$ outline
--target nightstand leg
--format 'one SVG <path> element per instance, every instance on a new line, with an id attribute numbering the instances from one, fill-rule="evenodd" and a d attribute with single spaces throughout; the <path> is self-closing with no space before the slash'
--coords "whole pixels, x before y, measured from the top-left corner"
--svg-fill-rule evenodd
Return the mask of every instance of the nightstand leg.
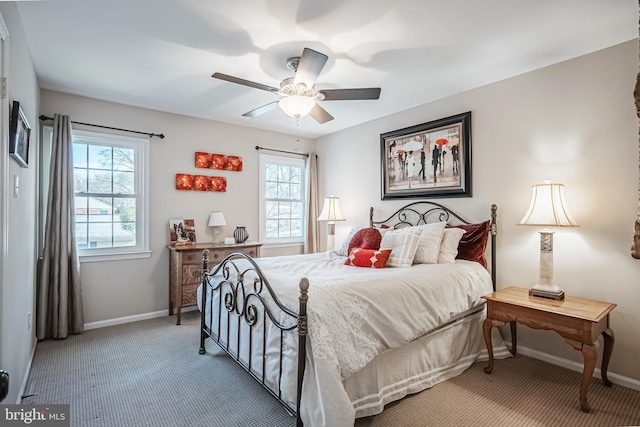
<path id="1" fill-rule="evenodd" d="M 492 372 L 494 364 L 493 350 L 492 347 L 491 332 L 493 325 L 493 321 L 490 319 L 485 319 L 483 326 L 483 332 L 484 338 L 488 353 L 489 361 L 489 365 L 484 369 L 485 373 L 489 374 Z"/>
<path id="2" fill-rule="evenodd" d="M 589 413 L 591 408 L 587 401 L 587 393 L 594 372 L 597 359 L 597 350 L 595 346 L 567 339 L 565 341 L 574 348 L 582 353 L 584 361 L 580 392 L 580 403 L 582 411 Z"/>
<path id="3" fill-rule="evenodd" d="M 609 361 L 611 356 L 615 340 L 615 336 L 613 332 L 610 328 L 606 328 L 602 333 L 604 340 L 603 357 L 601 369 L 601 374 L 603 382 L 606 386 L 611 386 L 612 382 L 608 379 L 607 374 Z"/>
<path id="4" fill-rule="evenodd" d="M 515 356 L 517 352 L 517 323 L 516 321 L 512 321 L 510 322 L 510 326 L 512 345 L 510 350 L 511 354 Z"/>
<path id="5" fill-rule="evenodd" d="M 180 325 L 181 323 L 181 307 L 177 307 L 177 320 L 176 325 Z"/>

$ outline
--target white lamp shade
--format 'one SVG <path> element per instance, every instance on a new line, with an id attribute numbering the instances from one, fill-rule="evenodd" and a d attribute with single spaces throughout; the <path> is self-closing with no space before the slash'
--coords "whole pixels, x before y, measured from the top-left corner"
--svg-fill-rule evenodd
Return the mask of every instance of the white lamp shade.
<path id="1" fill-rule="evenodd" d="M 547 181 L 543 184 L 532 185 L 532 191 L 531 202 L 528 210 L 518 225 L 552 226 L 567 227 L 573 227 L 578 225 L 569 212 L 564 195 L 564 184 L 554 184 Z"/>
<path id="2" fill-rule="evenodd" d="M 292 95 L 280 99 L 278 103 L 280 108 L 289 116 L 297 118 L 302 117 L 308 115 L 315 105 L 315 99 L 306 96 Z"/>
<path id="3" fill-rule="evenodd" d="M 323 208 L 317 220 L 320 221 L 344 221 L 345 219 L 342 214 L 339 205 L 339 198 L 334 196 L 330 196 L 325 198 Z"/>
<path id="4" fill-rule="evenodd" d="M 208 226 L 212 227 L 219 226 L 227 226 L 226 221 L 222 212 L 218 211 L 216 212 L 212 212 L 209 217 Z"/>

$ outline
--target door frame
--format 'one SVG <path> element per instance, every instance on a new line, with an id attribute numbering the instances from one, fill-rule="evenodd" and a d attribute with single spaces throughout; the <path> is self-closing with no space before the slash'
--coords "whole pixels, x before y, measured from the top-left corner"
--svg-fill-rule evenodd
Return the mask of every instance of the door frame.
<path id="1" fill-rule="evenodd" d="M 0 94 L 0 141 L 2 145 L 0 152 L 0 188 L 2 192 L 0 199 L 0 310 L 0 370 L 6 360 L 7 347 L 5 340 L 7 336 L 5 328 L 9 322 L 4 317 L 7 311 L 3 297 L 5 285 L 7 287 L 8 277 L 7 271 L 8 263 L 8 212 L 9 198 L 12 193 L 9 188 L 9 158 L 8 154 L 9 124 L 9 103 L 7 89 L 9 53 L 8 41 L 9 33 L 1 13 L 0 14 L 0 79 L 0 84 L 3 88 Z"/>

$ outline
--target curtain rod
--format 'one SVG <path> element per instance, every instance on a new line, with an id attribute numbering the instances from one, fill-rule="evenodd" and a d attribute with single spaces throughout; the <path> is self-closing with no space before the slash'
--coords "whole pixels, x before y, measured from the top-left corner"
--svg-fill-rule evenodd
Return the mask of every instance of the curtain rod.
<path id="1" fill-rule="evenodd" d="M 255 146 L 255 149 L 258 151 L 263 150 L 275 152 L 285 153 L 289 154 L 302 156 L 304 157 L 308 157 L 309 155 L 310 154 L 292 152 L 288 151 L 273 149 L 267 148 L 265 147 Z"/>
<path id="2" fill-rule="evenodd" d="M 138 131 L 125 129 L 106 126 L 74 121 L 71 121 L 71 123 L 76 124 L 95 127 L 113 130 L 123 131 L 125 132 L 146 135 L 150 137 L 156 137 L 160 139 L 164 139 L 164 134 L 158 134 Z M 40 115 L 39 118 L 42 121 L 53 120 L 53 118 L 44 115 Z"/>

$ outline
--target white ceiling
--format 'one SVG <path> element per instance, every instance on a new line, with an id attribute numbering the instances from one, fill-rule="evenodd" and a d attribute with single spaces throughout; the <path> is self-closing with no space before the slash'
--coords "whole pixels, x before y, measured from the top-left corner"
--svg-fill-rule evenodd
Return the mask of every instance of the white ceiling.
<path id="1" fill-rule="evenodd" d="M 637 38 L 638 34 L 638 6 L 635 0 L 250 0 L 63 0 L 17 2 L 41 87 L 119 103 L 314 138 L 460 92 Z M 241 114 L 278 99 L 275 94 L 211 78 L 214 71 L 273 86 L 293 73 L 286 68 L 286 58 L 300 55 L 305 46 L 330 56 L 315 85 L 318 89 L 382 87 L 379 101 L 325 101 L 320 104 L 336 119 L 321 126 L 308 116 L 301 119 L 297 129 L 295 120 L 276 109 L 253 119 Z"/>

